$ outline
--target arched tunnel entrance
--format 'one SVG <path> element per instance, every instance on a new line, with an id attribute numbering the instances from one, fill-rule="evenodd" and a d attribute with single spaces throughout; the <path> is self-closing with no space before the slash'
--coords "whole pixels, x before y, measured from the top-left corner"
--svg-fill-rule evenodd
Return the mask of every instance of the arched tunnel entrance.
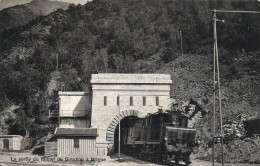
<path id="1" fill-rule="evenodd" d="M 124 141 L 125 137 L 124 138 L 125 134 L 126 130 L 127 132 L 127 128 L 128 128 L 134 124 L 134 123 L 140 119 L 140 118 L 134 116 L 131 116 L 123 118 L 120 122 L 120 146 L 121 150 L 119 151 L 124 152 L 124 150 L 125 150 L 123 145 L 122 144 L 125 140 Z M 119 125 L 117 125 L 114 135 L 114 152 L 117 153 L 118 153 L 119 147 Z"/>
<path id="2" fill-rule="evenodd" d="M 119 121 L 120 123 L 120 141 L 122 145 L 123 138 L 123 134 L 125 130 L 125 129 L 134 124 L 134 122 L 135 122 L 141 118 L 143 118 L 146 116 L 142 112 L 133 110 L 126 110 L 121 112 L 120 113 L 120 114 L 115 117 L 111 122 L 107 129 L 106 138 L 106 139 L 109 143 L 109 155 L 114 153 L 118 152 L 119 139 Z"/>

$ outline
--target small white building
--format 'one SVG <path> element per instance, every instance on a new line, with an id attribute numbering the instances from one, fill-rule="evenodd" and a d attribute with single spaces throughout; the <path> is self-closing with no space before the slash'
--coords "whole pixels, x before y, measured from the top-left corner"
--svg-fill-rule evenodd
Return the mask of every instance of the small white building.
<path id="1" fill-rule="evenodd" d="M 92 93 L 78 92 L 59 92 L 59 127 L 55 131 L 55 135 L 57 139 L 57 156 L 69 156 L 92 155 L 96 155 L 96 146 L 97 128 L 90 128 L 91 110 Z"/>
<path id="2" fill-rule="evenodd" d="M 18 135 L 0 135 L 0 150 L 21 150 L 21 142 L 23 138 L 22 136 Z"/>

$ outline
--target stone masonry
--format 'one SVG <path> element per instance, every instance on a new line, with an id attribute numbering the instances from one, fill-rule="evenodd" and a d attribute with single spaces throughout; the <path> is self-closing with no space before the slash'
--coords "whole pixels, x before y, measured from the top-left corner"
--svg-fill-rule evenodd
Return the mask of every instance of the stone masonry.
<path id="1" fill-rule="evenodd" d="M 98 129 L 97 146 L 104 149 L 109 145 L 113 144 L 113 142 L 115 127 L 111 127 L 111 123 L 115 123 L 113 126 L 117 125 L 118 121 L 127 116 L 135 116 L 139 117 L 158 111 L 159 108 L 168 109 L 170 102 L 170 86 L 172 83 L 171 76 L 164 74 L 118 74 L 120 73 L 113 74 L 93 74 L 91 80 L 93 93 L 92 100 L 92 106 L 91 127 Z"/>

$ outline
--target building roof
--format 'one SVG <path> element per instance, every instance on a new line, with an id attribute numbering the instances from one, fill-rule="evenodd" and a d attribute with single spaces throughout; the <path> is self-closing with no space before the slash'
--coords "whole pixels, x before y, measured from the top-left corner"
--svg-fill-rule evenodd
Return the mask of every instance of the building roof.
<path id="1" fill-rule="evenodd" d="M 59 96 L 84 96 L 91 95 L 89 96 L 93 95 L 91 93 L 83 92 L 69 91 L 64 91 L 66 92 L 62 91 L 59 91 L 59 94 L 58 92 Z"/>
<path id="2" fill-rule="evenodd" d="M 54 134 L 58 136 L 87 136 L 96 137 L 98 136 L 97 132 L 97 128 L 56 128 L 55 132 Z"/>
<path id="3" fill-rule="evenodd" d="M 0 138 L 5 138 L 18 137 L 23 138 L 23 136 L 19 135 L 0 135 Z"/>
<path id="4" fill-rule="evenodd" d="M 91 83 L 94 84 L 172 84 L 171 75 L 165 74 L 136 74 L 130 73 L 132 74 L 113 73 L 101 73 L 97 74 L 92 74 L 92 76 Z"/>

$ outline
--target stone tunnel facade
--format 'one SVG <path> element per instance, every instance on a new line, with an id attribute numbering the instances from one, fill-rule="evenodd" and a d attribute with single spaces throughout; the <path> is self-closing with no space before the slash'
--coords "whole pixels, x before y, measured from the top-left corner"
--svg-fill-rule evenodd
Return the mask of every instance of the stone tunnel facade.
<path id="1" fill-rule="evenodd" d="M 93 95 L 92 93 L 92 105 L 91 128 L 98 128 L 98 136 L 96 139 L 96 147 L 105 149 L 109 146 L 112 146 L 114 143 L 114 133 L 117 126 L 120 120 L 128 116 L 144 117 L 149 113 L 157 112 L 159 108 L 168 109 L 170 102 L 170 86 L 172 83 L 171 76 L 164 74 L 93 74 L 91 79 Z"/>

